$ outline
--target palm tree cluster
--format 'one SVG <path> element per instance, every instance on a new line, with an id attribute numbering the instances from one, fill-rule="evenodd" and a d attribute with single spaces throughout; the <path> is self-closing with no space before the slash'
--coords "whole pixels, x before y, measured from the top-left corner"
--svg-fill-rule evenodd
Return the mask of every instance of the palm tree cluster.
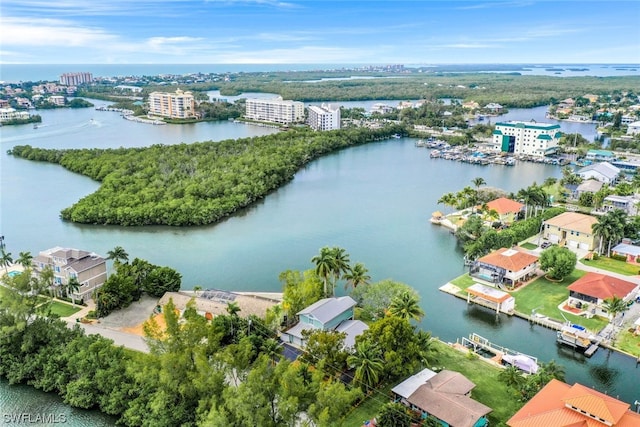
<path id="1" fill-rule="evenodd" d="M 599 247 L 598 251 L 601 255 L 603 252 L 603 245 L 606 240 L 607 243 L 607 256 L 611 256 L 611 251 L 612 245 L 614 245 L 624 237 L 625 227 L 627 223 L 627 213 L 619 209 L 614 209 L 599 217 L 597 223 L 593 224 L 592 229 L 594 234 L 599 240 Z"/>
<path id="2" fill-rule="evenodd" d="M 525 219 L 531 215 L 535 215 L 540 207 L 543 209 L 549 206 L 549 197 L 542 187 L 538 185 L 534 182 L 531 186 L 521 189 L 516 196 L 518 199 L 522 200 L 525 205 Z"/>
<path id="3" fill-rule="evenodd" d="M 346 280 L 345 288 L 350 285 L 354 288 L 362 284 L 368 284 L 371 278 L 368 274 L 368 271 L 363 263 L 357 263 L 351 267 L 349 254 L 343 248 L 337 247 L 322 247 L 318 255 L 314 256 L 311 260 L 316 266 L 315 271 L 317 275 L 323 279 L 324 287 L 324 295 L 327 297 L 335 295 L 335 287 L 337 283 L 341 278 Z"/>

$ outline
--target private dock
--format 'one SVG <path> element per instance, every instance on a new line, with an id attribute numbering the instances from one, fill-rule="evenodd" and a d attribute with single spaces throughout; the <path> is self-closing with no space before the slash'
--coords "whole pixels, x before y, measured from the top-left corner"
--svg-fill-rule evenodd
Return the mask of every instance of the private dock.
<path id="1" fill-rule="evenodd" d="M 491 342 L 487 339 L 475 333 L 471 333 L 468 338 L 464 337 L 461 338 L 461 345 L 470 350 L 494 361 L 500 365 L 505 357 L 506 356 L 523 357 L 536 364 L 534 371 L 537 370 L 537 366 L 538 358 L 507 348 Z M 526 370 L 519 366 L 520 369 Z"/>
<path id="2" fill-rule="evenodd" d="M 592 344 L 584 353 L 585 356 L 590 357 L 596 352 L 599 346 L 597 345 L 599 344 Z"/>

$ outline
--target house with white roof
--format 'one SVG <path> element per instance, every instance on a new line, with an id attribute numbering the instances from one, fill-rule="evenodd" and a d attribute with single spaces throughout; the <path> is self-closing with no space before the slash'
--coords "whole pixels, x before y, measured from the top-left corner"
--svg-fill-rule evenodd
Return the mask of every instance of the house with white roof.
<path id="1" fill-rule="evenodd" d="M 608 162 L 602 162 L 600 163 L 592 164 L 582 168 L 575 173 L 584 180 L 595 179 L 606 184 L 614 184 L 617 180 L 621 172 L 621 170 Z"/>
<path id="2" fill-rule="evenodd" d="M 304 348 L 306 344 L 303 331 L 312 331 L 317 330 L 328 331 L 332 330 L 338 332 L 346 334 L 344 345 L 345 349 L 353 348 L 355 344 L 355 338 L 369 328 L 365 323 L 359 320 L 354 320 L 354 309 L 356 302 L 349 296 L 324 298 L 309 306 L 297 313 L 299 320 L 297 324 L 288 330 L 282 333 L 281 340 L 298 347 Z"/>
<path id="3" fill-rule="evenodd" d="M 543 157 L 557 152 L 559 141 L 562 135 L 560 131 L 560 125 L 554 124 L 538 123 L 534 121 L 529 122 L 515 121 L 498 122 L 495 127 L 492 140 L 494 146 L 502 152 L 539 157 Z"/>
<path id="4" fill-rule="evenodd" d="M 636 121 L 631 123 L 630 123 L 627 128 L 627 135 L 633 135 L 640 134 L 640 121 Z"/>
<path id="5" fill-rule="evenodd" d="M 614 210 L 619 209 L 623 211 L 629 215 L 637 215 L 638 211 L 638 200 L 631 196 L 627 196 L 609 195 L 603 199 L 602 206 L 602 210 L 606 212 Z"/>

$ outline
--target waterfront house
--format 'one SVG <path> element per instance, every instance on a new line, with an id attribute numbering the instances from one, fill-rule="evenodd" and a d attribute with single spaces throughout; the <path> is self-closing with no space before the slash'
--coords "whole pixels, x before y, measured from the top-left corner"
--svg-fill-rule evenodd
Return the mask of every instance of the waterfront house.
<path id="1" fill-rule="evenodd" d="M 587 250 L 593 250 L 595 247 L 596 239 L 592 227 L 597 221 L 596 217 L 575 212 L 566 212 L 542 222 L 542 233 L 544 238 L 558 245 Z"/>
<path id="2" fill-rule="evenodd" d="M 594 194 L 598 192 L 604 185 L 602 182 L 595 179 L 588 179 L 575 187 L 572 191 L 571 198 L 578 200 L 583 193 L 589 193 Z M 564 186 L 569 188 L 569 185 Z"/>
<path id="3" fill-rule="evenodd" d="M 609 195 L 603 199 L 602 206 L 602 210 L 606 212 L 614 210 L 619 209 L 623 211 L 629 215 L 637 215 L 637 206 L 638 200 L 631 196 L 627 196 Z"/>
<path id="4" fill-rule="evenodd" d="M 640 121 L 637 121 L 633 122 L 628 125 L 626 134 L 629 135 L 633 135 L 640 134 Z"/>
<path id="5" fill-rule="evenodd" d="M 608 162 L 604 161 L 602 162 L 593 164 L 583 167 L 575 173 L 580 176 L 583 180 L 594 179 L 607 184 L 614 184 L 617 180 L 622 170 Z"/>
<path id="6" fill-rule="evenodd" d="M 535 426 L 556 427 L 635 427 L 640 426 L 640 415 L 631 411 L 629 404 L 577 383 L 572 386 L 555 379 L 553 379 L 506 422 L 508 427 L 531 427 Z"/>
<path id="7" fill-rule="evenodd" d="M 483 427 L 488 425 L 487 414 L 493 410 L 471 398 L 471 391 L 476 385 L 460 373 L 446 370 L 437 373 L 425 368 L 425 369 L 403 381 L 392 389 L 393 400 L 407 406 L 413 411 L 418 412 L 423 419 L 431 416 L 437 418 L 442 426 L 463 427 Z"/>
<path id="8" fill-rule="evenodd" d="M 106 259 L 96 254 L 81 250 L 70 248 L 55 247 L 41 252 L 33 259 L 34 272 L 38 274 L 42 272 L 44 268 L 48 266 L 52 268 L 54 274 L 53 287 L 58 289 L 66 286 L 71 278 L 76 278 L 80 286 L 77 292 L 72 294 L 75 299 L 84 302 L 92 298 L 93 291 L 101 287 L 107 279 Z"/>
<path id="9" fill-rule="evenodd" d="M 517 218 L 518 214 L 523 211 L 525 205 L 516 201 L 503 197 L 487 202 L 486 204 L 489 212 L 493 210 L 499 215 L 499 221 L 504 224 L 510 224 L 514 222 Z"/>
<path id="10" fill-rule="evenodd" d="M 469 275 L 474 278 L 482 280 L 496 285 L 499 287 L 505 286 L 511 289 L 515 288 L 521 281 L 525 281 L 536 275 L 536 270 L 538 266 L 538 257 L 536 256 L 515 248 L 501 248 L 474 261 L 470 266 Z"/>
<path id="11" fill-rule="evenodd" d="M 503 106 L 497 103 L 490 103 L 484 106 L 484 110 L 488 110 L 490 114 L 502 114 L 503 110 Z"/>
<path id="12" fill-rule="evenodd" d="M 605 300 L 615 297 L 627 300 L 633 297 L 638 288 L 638 284 L 600 273 L 588 272 L 569 286 L 568 285 L 569 295 L 568 305 L 583 308 L 586 304 L 589 312 L 594 315 L 604 316 L 608 316 L 608 313 L 602 306 Z"/>
<path id="13" fill-rule="evenodd" d="M 281 339 L 285 342 L 303 348 L 306 344 L 302 331 L 324 330 L 325 331 L 333 330 L 345 333 L 345 348 L 352 348 L 355 342 L 355 337 L 361 334 L 369 327 L 359 320 L 354 320 L 354 309 L 356 302 L 349 296 L 342 297 L 324 298 L 311 305 L 297 313 L 299 320 L 297 324 L 288 330 L 282 333 Z"/>

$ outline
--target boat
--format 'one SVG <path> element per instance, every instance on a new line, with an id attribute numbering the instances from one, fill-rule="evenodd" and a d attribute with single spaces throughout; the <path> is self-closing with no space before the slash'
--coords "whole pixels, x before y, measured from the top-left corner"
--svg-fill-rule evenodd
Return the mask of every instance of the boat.
<path id="1" fill-rule="evenodd" d="M 592 344 L 592 338 L 587 332 L 585 328 L 578 325 L 564 325 L 557 333 L 557 342 L 574 348 L 583 351 L 588 349 Z"/>
<path id="2" fill-rule="evenodd" d="M 519 369 L 527 373 L 532 374 L 537 373 L 539 367 L 536 361 L 530 357 L 526 355 L 522 354 L 510 355 L 512 354 L 504 354 L 502 357 L 502 361 Z"/>
<path id="3" fill-rule="evenodd" d="M 33 126 L 34 129 L 37 129 L 38 127 L 37 123 L 36 125 L 35 123 Z"/>
<path id="4" fill-rule="evenodd" d="M 402 138 L 401 137 L 401 135 L 399 134 L 393 134 L 392 137 L 396 139 Z"/>

